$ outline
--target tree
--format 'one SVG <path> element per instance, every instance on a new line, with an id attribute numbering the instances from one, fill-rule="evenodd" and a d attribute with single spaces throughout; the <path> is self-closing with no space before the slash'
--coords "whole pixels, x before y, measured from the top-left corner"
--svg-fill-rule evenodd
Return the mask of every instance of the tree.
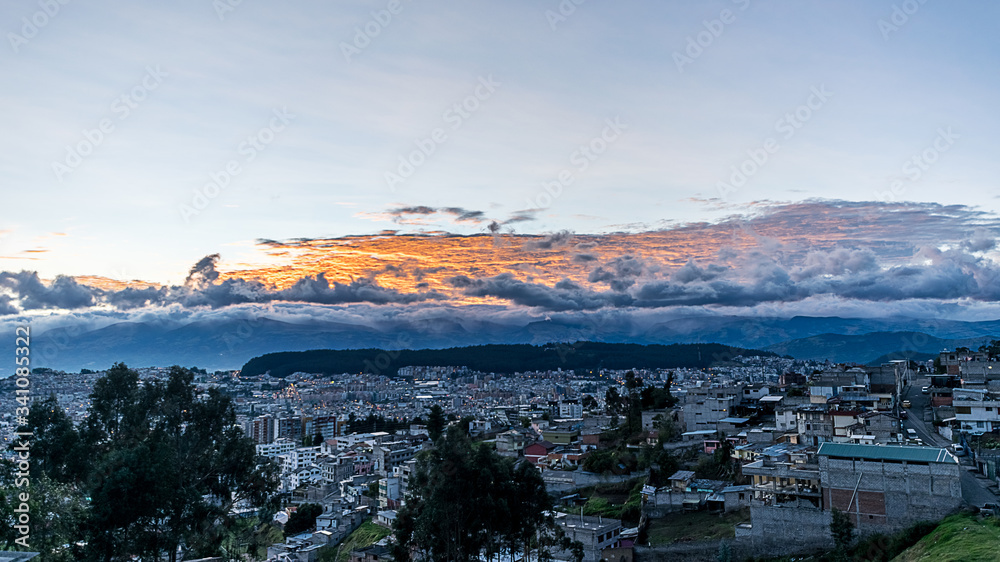
<path id="1" fill-rule="evenodd" d="M 288 537 L 307 531 L 315 527 L 316 518 L 323 513 L 323 507 L 314 503 L 302 503 L 290 517 L 284 528 L 284 535 Z"/>
<path id="2" fill-rule="evenodd" d="M 501 457 L 491 447 L 471 441 L 462 426 L 451 426 L 434 446 L 420 455 L 410 482 L 405 504 L 398 512 L 394 527 L 393 555 L 400 562 L 410 561 L 412 550 L 424 559 L 460 562 L 484 557 L 495 558 L 503 552 L 528 554 L 533 548 L 557 546 L 550 501 L 539 471 L 528 462 Z"/>
<path id="3" fill-rule="evenodd" d="M 618 415 L 622 413 L 622 407 L 623 403 L 622 398 L 616 388 L 612 386 L 607 389 L 605 396 L 605 401 L 607 413 L 613 415 Z"/>
<path id="4" fill-rule="evenodd" d="M 850 518 L 850 515 L 836 508 L 833 508 L 830 526 L 830 530 L 838 552 L 845 558 L 849 547 L 853 540 L 854 530 L 854 525 Z"/>
<path id="5" fill-rule="evenodd" d="M 427 426 L 428 434 L 432 441 L 436 441 L 442 434 L 446 424 L 443 410 L 440 405 L 434 404 L 430 409 L 428 416 Z"/>
<path id="6" fill-rule="evenodd" d="M 148 381 L 140 385 L 137 373 L 119 362 L 95 383 L 88 418 L 78 429 L 67 425 L 54 399 L 34 403 L 29 414 L 29 430 L 45 437 L 45 446 L 32 451 L 31 468 L 33 478 L 45 476 L 90 498 L 78 538 L 86 541 L 86 550 L 75 559 L 114 561 L 134 556 L 175 561 L 179 548 L 185 557 L 215 556 L 219 551 L 222 534 L 234 517 L 232 510 L 238 506 L 258 507 L 267 521 L 274 510 L 278 468 L 271 462 L 258 459 L 252 442 L 237 428 L 235 410 L 229 398 L 212 388 L 203 398 L 196 395 L 191 371 L 177 367 L 170 368 L 167 381 Z M 65 443 L 74 454 L 68 454 L 57 445 Z"/>

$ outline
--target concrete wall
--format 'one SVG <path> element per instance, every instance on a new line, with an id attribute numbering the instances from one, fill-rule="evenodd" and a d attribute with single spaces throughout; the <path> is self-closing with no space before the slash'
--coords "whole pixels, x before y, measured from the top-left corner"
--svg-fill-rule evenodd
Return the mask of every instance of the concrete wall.
<path id="1" fill-rule="evenodd" d="M 772 506 L 764 505 L 759 502 L 751 502 L 751 538 L 754 543 L 763 544 L 778 539 L 797 548 L 825 548 L 833 544 L 830 532 L 831 512 L 804 506 Z"/>
<path id="2" fill-rule="evenodd" d="M 860 532 L 886 532 L 900 529 L 915 522 L 940 519 L 960 506 L 962 501 L 959 465 L 950 463 L 919 464 L 890 462 L 842 460 L 820 457 L 820 469 L 823 492 L 823 504 L 825 509 L 836 507 L 855 515 L 855 523 Z M 850 503 L 856 486 L 859 497 Z"/>

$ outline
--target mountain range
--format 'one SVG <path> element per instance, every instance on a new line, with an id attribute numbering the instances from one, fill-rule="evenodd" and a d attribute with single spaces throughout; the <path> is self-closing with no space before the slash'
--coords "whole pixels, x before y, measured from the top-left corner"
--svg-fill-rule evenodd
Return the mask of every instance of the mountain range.
<path id="1" fill-rule="evenodd" d="M 100 370 L 119 360 L 135 367 L 179 364 L 210 369 L 236 369 L 254 357 L 273 352 L 321 349 L 422 349 L 434 349 L 484 344 L 541 344 L 555 342 L 593 341 L 642 344 L 713 343 L 752 349 L 761 349 L 802 359 L 865 363 L 900 357 L 927 359 L 942 349 L 963 346 L 975 348 L 1000 333 L 1000 321 L 971 322 L 904 318 L 869 319 L 830 317 L 754 318 L 730 316 L 691 316 L 666 321 L 641 329 L 626 321 L 603 322 L 599 327 L 585 321 L 543 320 L 516 327 L 482 320 L 470 323 L 444 317 L 417 325 L 397 325 L 390 331 L 365 326 L 316 320 L 304 323 L 292 323 L 271 319 L 198 321 L 182 325 L 158 323 L 123 322 L 88 331 L 59 328 L 32 335 L 33 366 L 75 371 L 84 368 Z M 11 375 L 12 368 L 0 369 L 0 375 Z"/>

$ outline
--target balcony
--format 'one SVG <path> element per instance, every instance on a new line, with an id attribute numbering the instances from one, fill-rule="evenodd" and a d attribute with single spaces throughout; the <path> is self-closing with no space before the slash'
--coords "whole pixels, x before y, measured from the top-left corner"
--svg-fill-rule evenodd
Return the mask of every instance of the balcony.
<path id="1" fill-rule="evenodd" d="M 803 463 L 775 462 L 764 459 L 744 465 L 742 469 L 744 475 L 751 476 L 761 476 L 769 479 L 792 478 L 799 480 L 810 480 L 819 481 L 819 464 Z"/>

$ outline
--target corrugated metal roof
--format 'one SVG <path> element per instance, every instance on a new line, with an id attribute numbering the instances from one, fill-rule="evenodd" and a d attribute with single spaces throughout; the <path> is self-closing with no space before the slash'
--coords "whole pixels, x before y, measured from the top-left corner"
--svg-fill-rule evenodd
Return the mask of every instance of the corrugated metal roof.
<path id="1" fill-rule="evenodd" d="M 945 449 L 930 447 L 922 447 L 854 444 L 825 442 L 821 444 L 817 454 L 823 456 L 831 456 L 864 459 L 938 463 L 958 463 L 957 458 L 952 455 Z"/>

